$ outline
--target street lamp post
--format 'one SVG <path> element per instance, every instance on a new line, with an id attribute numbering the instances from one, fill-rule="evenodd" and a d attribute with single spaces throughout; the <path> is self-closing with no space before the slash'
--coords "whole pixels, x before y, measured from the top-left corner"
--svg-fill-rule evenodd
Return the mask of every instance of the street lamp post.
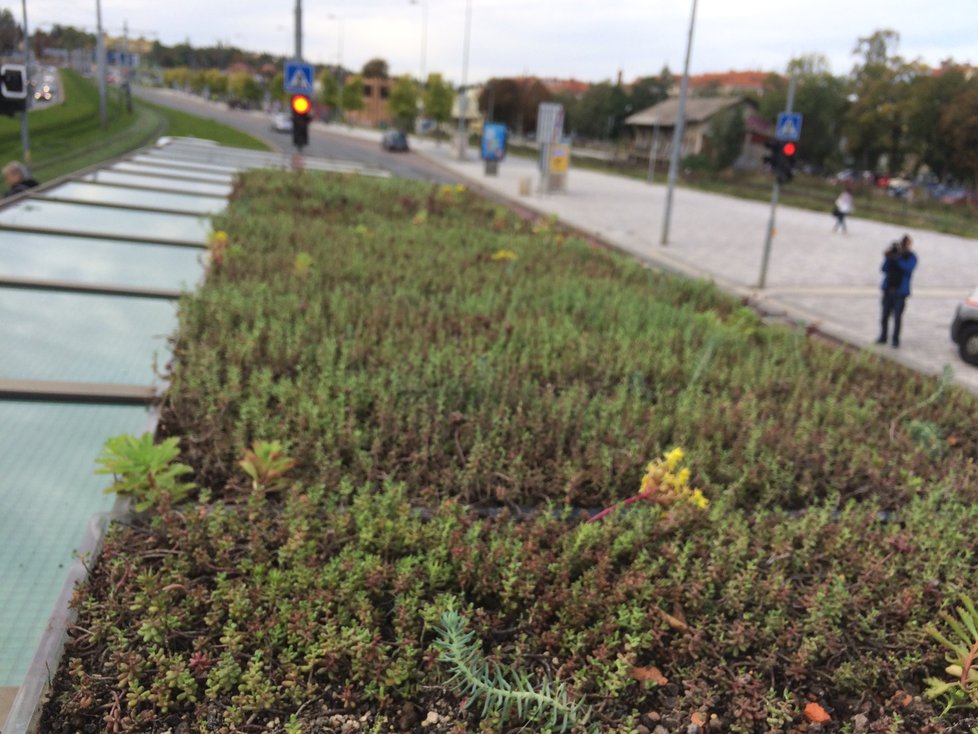
<path id="1" fill-rule="evenodd" d="M 25 84 L 28 92 L 24 111 L 21 114 L 21 133 L 23 156 L 25 165 L 29 166 L 31 162 L 31 155 L 29 139 L 27 106 L 31 104 L 30 83 L 31 78 L 30 57 L 30 37 L 28 29 L 26 6 L 26 0 L 22 0 L 23 25 L 24 37 Z"/>
<path id="2" fill-rule="evenodd" d="M 464 160 L 466 156 L 467 138 L 467 104 L 468 100 L 467 87 L 471 17 L 471 0 L 467 0 L 466 5 L 463 51 L 463 63 L 459 102 L 459 114 L 458 131 L 459 145 L 458 156 L 460 160 Z"/>
<path id="3" fill-rule="evenodd" d="M 425 84 L 426 78 L 425 74 L 426 70 L 427 31 L 427 0 L 410 0 L 410 4 L 415 5 L 420 5 L 421 9 L 422 17 L 421 48 L 420 62 L 419 81 L 420 84 Z"/>
<path id="4" fill-rule="evenodd" d="M 107 114 L 106 64 L 105 50 L 103 34 L 101 11 L 101 4 L 100 0 L 96 0 L 97 20 L 97 31 L 96 48 L 99 97 L 99 107 L 100 123 L 103 128 L 108 125 Z"/>
<path id="5" fill-rule="evenodd" d="M 689 68 L 697 3 L 697 0 L 693 0 L 692 11 L 688 35 L 683 76 L 681 83 L 676 122 L 674 132 L 667 182 L 667 191 L 661 238 L 661 245 L 668 245 L 673 195 L 680 159 L 684 130 L 685 107 L 688 88 Z"/>

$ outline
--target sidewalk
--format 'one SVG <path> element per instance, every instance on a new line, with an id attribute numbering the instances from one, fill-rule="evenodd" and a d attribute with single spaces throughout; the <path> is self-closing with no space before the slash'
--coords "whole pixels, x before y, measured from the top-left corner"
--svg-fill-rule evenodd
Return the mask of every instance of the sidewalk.
<path id="1" fill-rule="evenodd" d="M 478 187 L 545 214 L 555 214 L 563 221 L 653 265 L 693 277 L 708 278 L 727 291 L 749 298 L 768 313 L 782 313 L 843 341 L 872 350 L 922 372 L 939 376 L 948 364 L 957 384 L 978 393 L 978 370 L 962 362 L 948 332 L 956 304 L 978 284 L 978 242 L 965 238 L 849 217 L 849 235 L 832 234 L 832 215 L 779 205 L 764 291 L 756 289 L 771 205 L 677 187 L 674 192 L 669 244 L 659 245 L 667 188 L 638 180 L 571 168 L 565 193 L 538 193 L 540 176 L 535 161 L 513 157 L 501 162 L 497 176 L 486 176 L 476 148 L 469 148 L 466 160 L 457 160 L 457 145 L 411 137 L 412 152 L 444 166 Z M 874 344 L 879 328 L 882 250 L 905 233 L 911 234 L 919 261 L 903 322 L 900 350 Z M 317 124 L 316 129 L 380 142 L 380 131 Z M 519 196 L 520 179 L 531 178 L 531 195 Z"/>

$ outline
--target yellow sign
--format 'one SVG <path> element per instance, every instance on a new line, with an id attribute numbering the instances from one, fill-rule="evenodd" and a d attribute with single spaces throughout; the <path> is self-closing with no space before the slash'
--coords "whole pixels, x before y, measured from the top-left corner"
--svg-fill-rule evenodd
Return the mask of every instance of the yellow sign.
<path id="1" fill-rule="evenodd" d="M 570 159 L 569 146 L 565 144 L 553 144 L 550 149 L 549 171 L 553 174 L 563 174 L 568 172 Z"/>

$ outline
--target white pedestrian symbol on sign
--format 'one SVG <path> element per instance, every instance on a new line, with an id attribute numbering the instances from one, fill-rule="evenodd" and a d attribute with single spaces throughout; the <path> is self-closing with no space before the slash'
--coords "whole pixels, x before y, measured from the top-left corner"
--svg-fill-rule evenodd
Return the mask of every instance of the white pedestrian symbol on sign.
<path id="1" fill-rule="evenodd" d="M 308 88 L 307 78 L 301 69 L 297 69 L 290 81 L 289 85 L 294 88 L 299 89 L 304 89 Z"/>
<path id="2" fill-rule="evenodd" d="M 778 116 L 775 135 L 776 139 L 782 141 L 797 141 L 800 136 L 800 132 L 802 124 L 802 113 L 797 113 L 781 112 Z"/>

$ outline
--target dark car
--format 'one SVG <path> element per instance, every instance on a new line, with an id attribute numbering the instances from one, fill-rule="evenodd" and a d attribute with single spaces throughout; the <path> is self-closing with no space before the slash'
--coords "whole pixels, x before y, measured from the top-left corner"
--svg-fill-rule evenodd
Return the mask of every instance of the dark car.
<path id="1" fill-rule="evenodd" d="M 403 132 L 396 130 L 391 130 L 384 133 L 382 140 L 382 148 L 389 151 L 398 151 L 405 152 L 409 150 L 407 138 Z"/>
<path id="2" fill-rule="evenodd" d="M 978 366 L 978 287 L 971 295 L 957 306 L 951 328 L 951 338 L 958 345 L 960 357 L 967 363 Z"/>

